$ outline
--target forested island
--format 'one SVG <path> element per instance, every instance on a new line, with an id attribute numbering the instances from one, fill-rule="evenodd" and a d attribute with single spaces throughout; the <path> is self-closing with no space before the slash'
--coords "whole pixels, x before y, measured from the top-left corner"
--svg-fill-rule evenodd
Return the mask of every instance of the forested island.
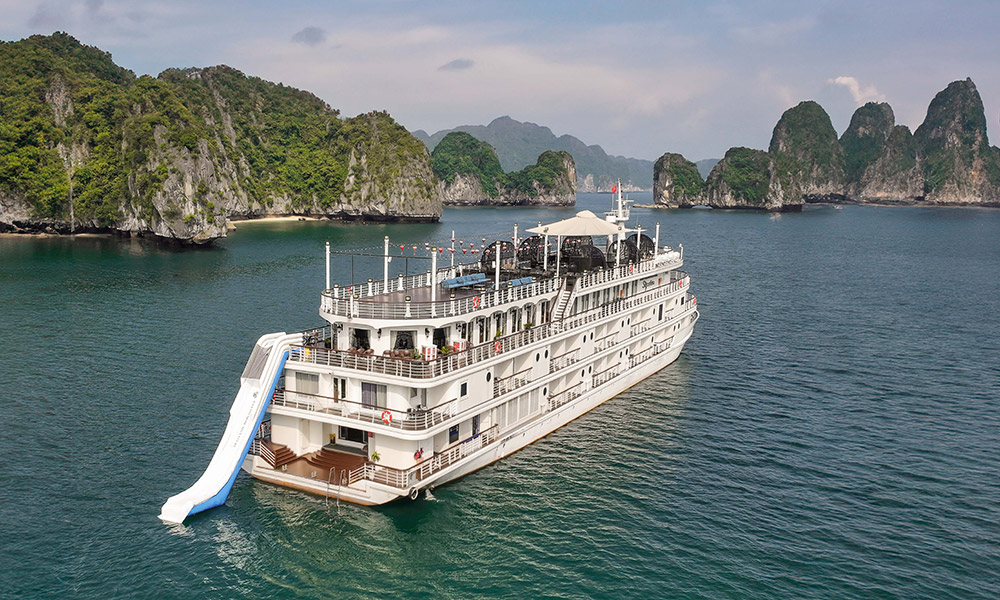
<path id="1" fill-rule="evenodd" d="M 538 156 L 545 151 L 564 151 L 573 156 L 576 171 L 576 191 L 581 192 L 608 192 L 621 181 L 622 189 L 626 191 L 650 191 L 653 165 L 651 161 L 620 156 L 609 156 L 600 145 L 588 145 L 572 135 L 557 136 L 548 128 L 534 123 L 517 121 L 508 116 L 495 118 L 487 125 L 464 125 L 430 134 L 420 129 L 412 133 L 433 151 L 444 138 L 454 132 L 464 132 L 492 146 L 504 171 L 516 171 L 532 165 Z"/>
<path id="2" fill-rule="evenodd" d="M 437 144 L 431 156 L 432 169 L 442 185 L 444 205 L 536 205 L 563 206 L 575 204 L 577 179 L 573 157 L 567 152 L 545 151 L 540 154 L 535 164 L 513 172 L 505 173 L 493 147 L 467 133 L 457 131 L 448 134 Z"/>
<path id="3" fill-rule="evenodd" d="M 983 102 L 972 80 L 952 82 L 931 101 L 924 122 L 912 134 L 906 126 L 896 125 L 893 112 L 888 103 L 868 103 L 856 110 L 849 126 L 839 138 L 826 111 L 814 101 L 805 101 L 786 111 L 775 126 L 768 151 L 739 147 L 731 148 L 703 181 L 695 165 L 679 154 L 665 153 L 654 165 L 654 201 L 660 206 L 683 207 L 743 208 L 775 211 L 798 210 L 807 202 L 1000 206 L 1000 149 L 988 143 Z"/>
<path id="4" fill-rule="evenodd" d="M 352 219 L 432 221 L 441 218 L 441 191 L 432 172 L 427 148 L 383 111 L 345 118 L 314 94 L 251 77 L 227 66 L 166 70 L 157 77 L 139 76 L 115 64 L 108 53 L 82 44 L 64 32 L 0 44 L 0 231 L 35 232 L 110 232 L 175 240 L 185 243 L 204 243 L 225 235 L 228 219 L 271 215 L 308 215 Z"/>

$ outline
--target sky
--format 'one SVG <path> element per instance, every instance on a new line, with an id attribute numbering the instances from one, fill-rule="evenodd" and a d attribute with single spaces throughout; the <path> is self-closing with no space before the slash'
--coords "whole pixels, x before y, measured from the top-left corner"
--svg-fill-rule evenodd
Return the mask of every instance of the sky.
<path id="1" fill-rule="evenodd" d="M 226 64 L 245 73 L 313 92 L 345 116 L 385 109 L 407 129 L 433 132 L 462 125 L 486 124 L 503 115 L 549 127 L 556 135 L 569 134 L 614 154 L 653 160 L 665 152 L 678 152 L 693 160 L 721 157 L 730 146 L 767 148 L 772 130 L 783 111 L 804 100 L 816 100 L 827 110 L 838 133 L 843 133 L 855 108 L 869 101 L 886 101 L 893 107 L 897 123 L 917 128 L 933 96 L 952 81 L 972 77 L 983 97 L 990 134 L 1000 131 L 999 1 L 932 2 L 927 0 L 722 2 L 637 1 L 599 2 L 587 0 L 441 2 L 433 0 L 367 0 L 317 2 L 244 0 L 240 2 L 87 0 L 0 1 L 0 40 L 14 41 L 36 33 L 68 32 L 82 42 L 111 52 L 116 63 L 139 74 L 155 75 L 167 68 Z"/>

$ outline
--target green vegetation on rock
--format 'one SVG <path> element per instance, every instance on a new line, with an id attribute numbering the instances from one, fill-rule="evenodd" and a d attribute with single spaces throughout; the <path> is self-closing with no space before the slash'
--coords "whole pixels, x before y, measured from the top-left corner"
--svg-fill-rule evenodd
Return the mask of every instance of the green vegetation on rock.
<path id="1" fill-rule="evenodd" d="M 665 153 L 654 163 L 654 198 L 658 197 L 656 193 L 662 182 L 669 182 L 671 195 L 678 199 L 693 199 L 703 194 L 706 188 L 705 183 L 696 164 L 688 160 L 678 153 Z"/>
<path id="2" fill-rule="evenodd" d="M 567 193 L 575 193 L 575 181 L 568 181 L 567 162 L 573 165 L 573 157 L 566 151 L 544 151 L 538 158 L 536 164 L 530 165 L 519 171 L 508 173 L 505 178 L 505 187 L 531 195 L 537 193 L 536 186 L 546 190 Z"/>
<path id="3" fill-rule="evenodd" d="M 800 187 L 803 193 L 812 196 L 841 195 L 844 187 L 844 153 L 828 115 L 820 105 L 813 101 L 804 101 L 784 112 L 773 131 L 769 152 L 774 164 L 776 174 L 784 187 Z"/>
<path id="4" fill-rule="evenodd" d="M 94 229 L 129 227 L 131 231 L 201 241 L 224 235 L 225 216 L 289 211 L 385 218 L 408 215 L 396 198 L 401 196 L 423 218 L 440 214 L 440 202 L 425 147 L 385 113 L 371 113 L 346 120 L 314 94 L 251 77 L 227 66 L 198 69 L 168 69 L 155 78 L 136 75 L 114 64 L 109 53 L 84 45 L 62 32 L 49 36 L 34 36 L 18 42 L 0 42 L 0 213 L 9 219 L 63 222 L 69 221 L 71 185 L 74 220 Z M 345 187 L 352 160 L 365 163 L 357 187 L 347 199 Z M 362 199 L 367 208 L 359 211 L 350 203 Z M 28 216 L 18 213 L 26 205 Z"/>
<path id="5" fill-rule="evenodd" d="M 924 121 L 913 135 L 923 158 L 924 183 L 925 191 L 929 194 L 936 192 L 948 184 L 958 184 L 967 179 L 970 172 L 976 170 L 976 159 L 985 161 L 986 171 L 992 175 L 996 173 L 994 154 L 989 148 L 984 109 L 980 95 L 971 79 L 950 83 L 946 89 L 938 93 L 930 104 Z M 994 186 L 1000 183 L 993 178 Z"/>
<path id="6" fill-rule="evenodd" d="M 857 109 L 853 115 L 849 126 L 839 140 L 844 154 L 845 174 L 849 182 L 860 179 L 866 168 L 875 163 L 883 153 L 894 126 L 894 115 L 889 104 L 869 102 Z"/>
<path id="7" fill-rule="evenodd" d="M 499 193 L 498 184 L 504 180 L 505 175 L 495 151 L 489 144 L 480 141 L 468 133 L 455 131 L 445 136 L 437 145 L 431 155 L 431 162 L 435 175 L 441 180 L 449 184 L 453 183 L 457 174 L 472 175 L 477 177 L 484 191 L 491 197 L 496 197 Z"/>
<path id="8" fill-rule="evenodd" d="M 710 188 L 721 189 L 720 182 L 725 184 L 733 197 L 752 206 L 763 206 L 767 198 L 770 177 L 769 173 L 770 159 L 767 152 L 760 150 L 743 147 L 735 147 L 729 149 L 722 160 L 717 163 L 709 177 L 708 184 Z"/>

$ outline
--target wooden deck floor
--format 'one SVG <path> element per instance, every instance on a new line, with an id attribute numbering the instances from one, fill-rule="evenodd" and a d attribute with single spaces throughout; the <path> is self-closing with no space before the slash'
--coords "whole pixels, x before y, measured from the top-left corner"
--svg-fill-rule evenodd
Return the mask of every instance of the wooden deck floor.
<path id="1" fill-rule="evenodd" d="M 329 481 L 336 481 L 337 476 L 343 471 L 349 472 L 363 465 L 367 461 L 365 456 L 351 452 L 332 450 L 327 447 L 319 451 L 301 456 L 287 464 L 286 472 L 298 476 L 316 479 L 324 482 Z M 333 477 L 329 476 L 333 469 Z"/>

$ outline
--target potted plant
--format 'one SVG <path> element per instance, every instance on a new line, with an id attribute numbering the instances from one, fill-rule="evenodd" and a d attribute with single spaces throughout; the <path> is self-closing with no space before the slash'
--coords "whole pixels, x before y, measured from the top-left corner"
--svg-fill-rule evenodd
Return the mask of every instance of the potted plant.
<path id="1" fill-rule="evenodd" d="M 380 461 L 380 456 L 377 451 L 373 451 L 370 457 L 370 458 L 372 462 L 376 462 L 376 463 Z"/>

